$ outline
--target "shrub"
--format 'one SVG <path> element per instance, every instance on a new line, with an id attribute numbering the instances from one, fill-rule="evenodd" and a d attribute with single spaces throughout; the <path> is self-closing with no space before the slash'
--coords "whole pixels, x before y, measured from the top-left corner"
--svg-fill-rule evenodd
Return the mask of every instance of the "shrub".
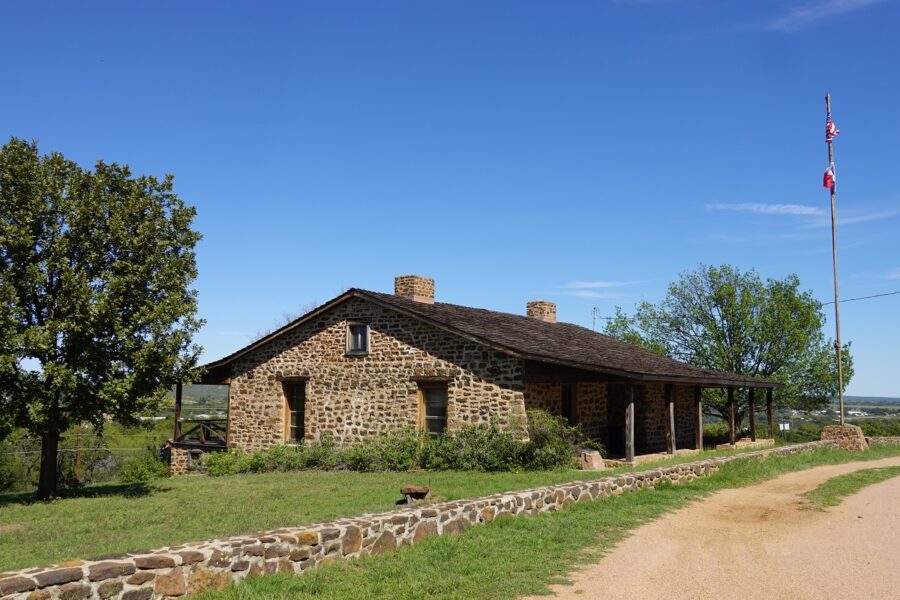
<path id="1" fill-rule="evenodd" d="M 423 439 L 420 433 L 411 429 L 397 431 L 385 433 L 373 438 L 369 438 L 360 443 L 348 447 L 340 451 L 336 458 L 338 464 L 350 470 L 367 472 L 380 471 L 406 471 L 420 467 L 420 458 Z"/>
<path id="2" fill-rule="evenodd" d="M 146 483 L 150 481 L 168 476 L 168 466 L 152 449 L 148 449 L 142 456 L 128 460 L 122 467 L 120 477 L 120 481 L 127 484 L 131 484 Z"/>
<path id="3" fill-rule="evenodd" d="M 304 468 L 309 469 L 331 469 L 335 467 L 337 462 L 337 454 L 335 448 L 335 443 L 330 434 L 323 432 L 318 440 L 311 443 L 304 443 L 302 452 Z"/>
<path id="4" fill-rule="evenodd" d="M 723 422 L 718 422 L 716 423 L 706 424 L 703 428 L 703 438 L 705 443 L 713 445 L 728 442 L 729 438 L 729 431 L 728 424 Z"/>
<path id="5" fill-rule="evenodd" d="M 324 434 L 319 441 L 294 446 L 280 445 L 250 453 L 239 450 L 207 454 L 204 458 L 207 473 L 212 476 L 251 472 L 292 471 L 308 469 L 344 469 L 363 472 L 406 471 L 421 468 L 433 470 L 502 471 L 541 470 L 573 467 L 576 447 L 587 446 L 606 452 L 602 446 L 585 439 L 578 428 L 568 426 L 565 420 L 542 411 L 529 411 L 529 441 L 522 441 L 510 432 L 502 431 L 497 424 L 464 426 L 432 437 L 412 428 L 387 432 L 342 449 L 337 449 L 332 438 Z"/>
<path id="6" fill-rule="evenodd" d="M 229 475 L 237 473 L 237 465 L 246 453 L 238 448 L 224 452 L 212 452 L 204 454 L 202 458 L 203 464 L 207 474 L 214 476 L 220 476 Z"/>
<path id="7" fill-rule="evenodd" d="M 523 467 L 530 470 L 544 470 L 574 466 L 576 450 L 578 446 L 590 445 L 605 453 L 600 444 L 592 444 L 585 439 L 579 428 L 568 425 L 564 418 L 551 415 L 545 411 L 531 410 L 528 414 L 528 429 L 529 439 L 524 450 Z"/>
<path id="8" fill-rule="evenodd" d="M 892 418 L 886 418 L 884 419 L 862 420 L 853 422 L 853 424 L 860 426 L 865 436 L 900 436 L 900 419 Z"/>
<path id="9" fill-rule="evenodd" d="M 441 470 L 509 471 L 522 469 L 521 455 L 524 443 L 518 440 L 511 434 L 500 430 L 494 423 L 490 425 L 467 426 L 451 431 L 446 431 L 441 435 L 430 438 L 423 449 L 422 464 L 426 469 Z"/>

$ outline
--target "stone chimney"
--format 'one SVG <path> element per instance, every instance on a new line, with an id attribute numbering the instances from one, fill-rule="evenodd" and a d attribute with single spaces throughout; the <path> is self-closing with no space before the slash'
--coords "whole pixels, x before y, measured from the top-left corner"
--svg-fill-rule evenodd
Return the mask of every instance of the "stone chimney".
<path id="1" fill-rule="evenodd" d="M 527 316 L 539 319 L 549 323 L 555 323 L 557 308 L 554 302 L 539 300 L 527 302 Z"/>
<path id="2" fill-rule="evenodd" d="M 394 295 L 406 298 L 419 302 L 429 304 L 434 304 L 435 283 L 433 279 L 416 275 L 403 275 L 395 277 L 395 288 Z"/>

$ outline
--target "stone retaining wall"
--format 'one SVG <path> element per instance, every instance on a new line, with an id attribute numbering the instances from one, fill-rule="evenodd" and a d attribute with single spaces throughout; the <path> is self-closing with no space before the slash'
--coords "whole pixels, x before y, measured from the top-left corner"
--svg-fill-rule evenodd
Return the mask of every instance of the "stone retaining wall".
<path id="1" fill-rule="evenodd" d="M 393 551 L 397 546 L 417 543 L 431 536 L 461 533 L 472 526 L 489 522 L 500 516 L 528 516 L 562 509 L 574 503 L 595 500 L 655 486 L 663 482 L 684 483 L 713 473 L 730 461 L 776 455 L 788 455 L 834 444 L 825 440 L 775 448 L 669 466 L 662 468 L 451 502 L 420 506 L 291 528 L 171 546 L 155 550 L 119 554 L 0 574 L 0 596 L 4 600 L 70 600 L 91 598 L 126 600 L 145 600 L 177 597 L 210 589 L 222 589 L 236 580 L 276 572 L 300 573 L 308 569 L 342 560 Z"/>
<path id="2" fill-rule="evenodd" d="M 873 436 L 871 437 L 865 437 L 866 440 L 869 445 L 883 445 L 887 444 L 894 445 L 900 445 L 900 436 Z"/>

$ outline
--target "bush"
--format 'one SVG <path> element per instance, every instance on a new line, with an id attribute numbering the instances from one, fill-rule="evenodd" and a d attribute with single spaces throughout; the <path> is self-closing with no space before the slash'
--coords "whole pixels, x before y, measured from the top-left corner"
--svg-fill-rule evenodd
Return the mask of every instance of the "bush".
<path id="1" fill-rule="evenodd" d="M 242 450 L 237 449 L 224 452 L 212 452 L 204 454 L 202 458 L 205 469 L 207 474 L 213 476 L 223 476 L 237 473 L 237 466 L 246 453 Z"/>
<path id="2" fill-rule="evenodd" d="M 884 419 L 862 420 L 853 422 L 853 424 L 860 426 L 865 436 L 900 436 L 900 419 L 892 418 L 886 418 Z"/>
<path id="3" fill-rule="evenodd" d="M 467 426 L 430 438 L 422 451 L 422 466 L 427 469 L 438 470 L 511 471 L 522 470 L 522 454 L 525 444 L 509 433 L 500 431 L 496 424 L 487 425 Z"/>
<path id="4" fill-rule="evenodd" d="M 602 446 L 585 439 L 578 428 L 568 426 L 565 420 L 542 411 L 528 411 L 528 441 L 519 440 L 514 434 L 502 430 L 494 423 L 487 425 L 472 425 L 446 431 L 438 436 L 429 436 L 417 430 L 407 429 L 384 433 L 343 449 L 337 449 L 331 437 L 324 434 L 319 441 L 295 445 L 280 445 L 250 453 L 240 450 L 206 454 L 203 458 L 207 473 L 212 476 L 251 472 L 294 471 L 309 469 L 344 469 L 363 472 L 406 471 L 421 468 L 433 470 L 502 471 L 542 470 L 573 467 L 577 446 L 588 446 L 606 453 Z"/>
<path id="5" fill-rule="evenodd" d="M 148 449 L 146 453 L 142 456 L 128 460 L 122 467 L 120 477 L 120 481 L 127 484 L 147 483 L 153 480 L 163 478 L 168 476 L 168 465 L 162 460 L 157 455 L 152 449 Z"/>
<path id="6" fill-rule="evenodd" d="M 706 424 L 703 428 L 703 438 L 705 443 L 711 445 L 726 443 L 729 441 L 729 428 L 727 423 L 723 422 L 716 422 L 718 423 Z"/>
<path id="7" fill-rule="evenodd" d="M 335 462 L 349 470 L 365 472 L 386 471 L 408 471 L 419 467 L 421 460 L 421 449 L 424 441 L 422 435 L 414 430 L 408 429 L 383 434 L 346 448 L 338 452 Z"/>
<path id="8" fill-rule="evenodd" d="M 545 470 L 575 466 L 575 452 L 578 446 L 589 446 L 605 454 L 605 449 L 599 444 L 591 442 L 584 437 L 579 428 L 568 425 L 565 419 L 561 417 L 555 417 L 544 411 L 533 410 L 528 412 L 528 428 L 529 440 L 524 448 L 523 467 L 529 470 Z"/>

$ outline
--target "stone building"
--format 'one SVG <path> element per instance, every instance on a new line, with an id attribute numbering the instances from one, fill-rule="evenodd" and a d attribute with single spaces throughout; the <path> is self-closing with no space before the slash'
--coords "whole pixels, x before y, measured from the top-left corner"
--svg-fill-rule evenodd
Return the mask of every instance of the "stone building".
<path id="1" fill-rule="evenodd" d="M 693 367 L 573 324 L 557 322 L 555 303 L 543 301 L 528 302 L 525 316 L 435 302 L 434 280 L 413 275 L 396 277 L 394 294 L 352 289 L 252 344 L 208 365 L 201 383 L 228 385 L 228 417 L 217 440 L 213 429 L 199 427 L 200 439 L 189 440 L 177 429 L 172 451 L 172 472 L 186 471 L 193 455 L 213 447 L 267 448 L 275 444 L 314 440 L 326 431 L 341 446 L 392 429 L 416 426 L 434 434 L 468 424 L 498 423 L 503 428 L 525 434 L 527 409 L 541 408 L 581 426 L 584 433 L 604 444 L 611 455 L 633 460 L 634 455 L 702 446 L 701 387 L 773 388 L 774 383 Z"/>

